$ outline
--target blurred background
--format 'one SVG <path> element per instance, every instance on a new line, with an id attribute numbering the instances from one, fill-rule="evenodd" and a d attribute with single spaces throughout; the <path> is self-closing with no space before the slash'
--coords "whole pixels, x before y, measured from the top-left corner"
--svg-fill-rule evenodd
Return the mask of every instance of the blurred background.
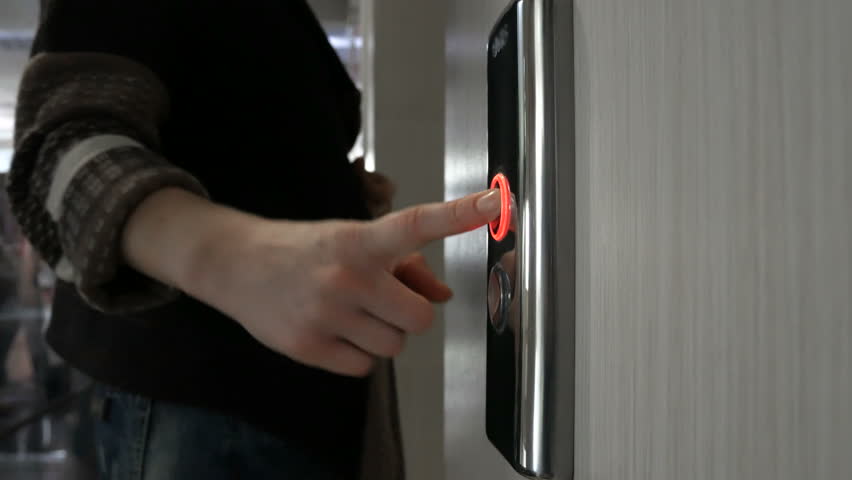
<path id="1" fill-rule="evenodd" d="M 0 195 L 0 477 L 13 479 L 48 478 L 91 478 L 90 471 L 80 459 L 88 456 L 88 432 L 82 399 L 85 395 L 87 380 L 70 369 L 47 347 L 42 334 L 50 320 L 50 307 L 54 279 L 37 254 L 22 236 L 10 211 L 4 188 Z M 12 154 L 15 99 L 20 75 L 27 60 L 39 12 L 37 1 L 2 1 L 0 5 L 0 176 L 4 185 Z"/>

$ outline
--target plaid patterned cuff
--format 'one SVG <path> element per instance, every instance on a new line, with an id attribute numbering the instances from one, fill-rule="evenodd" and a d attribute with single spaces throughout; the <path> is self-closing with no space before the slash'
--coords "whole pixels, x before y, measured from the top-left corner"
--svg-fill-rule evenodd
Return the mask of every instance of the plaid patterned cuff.
<path id="1" fill-rule="evenodd" d="M 65 257 L 56 268 L 60 276 L 71 276 L 81 295 L 95 308 L 116 313 L 128 313 L 154 307 L 173 299 L 180 293 L 172 288 L 143 275 L 123 263 L 121 249 L 121 233 L 129 215 L 147 196 L 165 187 L 178 187 L 206 196 L 205 190 L 194 177 L 164 160 L 154 152 L 138 146 L 125 146 L 104 151 L 88 161 L 73 175 L 62 196 L 62 211 L 57 221 L 60 240 Z"/>

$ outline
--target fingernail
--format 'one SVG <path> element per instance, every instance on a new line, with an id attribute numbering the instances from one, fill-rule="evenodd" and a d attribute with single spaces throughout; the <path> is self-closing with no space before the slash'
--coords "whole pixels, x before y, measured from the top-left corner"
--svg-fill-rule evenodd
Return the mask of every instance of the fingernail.
<path id="1" fill-rule="evenodd" d="M 476 202 L 476 209 L 480 212 L 492 218 L 500 214 L 501 208 L 501 200 L 500 191 L 497 189 L 493 189 L 488 193 L 479 198 Z"/>

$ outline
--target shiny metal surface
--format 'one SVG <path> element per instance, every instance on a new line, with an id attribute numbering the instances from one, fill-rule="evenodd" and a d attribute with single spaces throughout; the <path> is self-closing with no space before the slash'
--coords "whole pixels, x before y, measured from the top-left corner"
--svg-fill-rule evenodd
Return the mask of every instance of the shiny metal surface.
<path id="1" fill-rule="evenodd" d="M 556 238 L 560 213 L 570 223 L 573 219 L 573 201 L 566 202 L 563 213 L 556 211 L 556 187 L 562 179 L 573 180 L 573 152 L 572 147 L 573 115 L 566 115 L 558 127 L 556 107 L 571 109 L 573 98 L 571 59 L 571 2 L 562 2 L 560 14 L 555 16 L 552 0 L 524 0 L 521 21 L 524 47 L 518 73 L 526 106 L 522 124 L 525 139 L 520 179 L 513 203 L 517 248 L 505 262 L 512 265 L 511 279 L 516 286 L 510 307 L 511 327 L 517 335 L 518 394 L 514 420 L 517 424 L 515 467 L 529 476 L 570 478 L 573 453 L 573 259 L 573 225 L 559 230 L 569 236 L 563 241 Z M 487 312 L 484 275 L 476 276 L 486 264 L 480 248 L 488 236 L 469 234 L 446 242 L 447 274 L 452 286 L 466 285 L 447 309 L 446 394 L 448 478 L 518 478 L 492 462 L 505 463 L 480 443 L 483 439 L 481 422 L 483 375 L 480 353 L 484 338 L 483 312 Z M 483 153 L 485 146 L 484 103 L 484 49 L 489 29 L 507 6 L 498 2 L 469 2 L 452 4 L 448 53 L 447 193 L 449 199 L 479 188 L 487 182 Z M 552 57 L 554 43 L 562 42 L 564 61 L 558 70 Z M 560 94 L 571 101 L 557 101 L 554 88 L 556 74 L 562 75 Z M 573 183 L 560 184 L 568 198 L 573 197 Z M 561 288 L 557 288 L 556 267 L 563 266 Z M 465 462 L 476 462 L 480 470 L 470 470 Z M 478 289 L 469 289 L 470 282 L 480 285 Z M 558 39 L 553 33 L 554 28 L 561 30 Z M 468 412 L 468 416 L 456 416 L 456 412 Z M 554 425 L 559 410 L 560 425 Z M 456 190 L 466 184 L 468 190 Z M 557 163 L 564 163 L 558 172 Z"/>
<path id="2" fill-rule="evenodd" d="M 513 445 L 509 448 L 502 444 L 501 429 L 490 425 L 489 435 L 518 471 L 527 476 L 545 478 L 558 474 L 565 478 L 570 476 L 573 442 L 572 422 L 573 416 L 574 323 L 573 298 L 574 275 L 573 94 L 571 3 L 548 0 L 521 0 L 514 4 L 492 34 L 493 42 L 503 42 L 507 23 L 516 16 L 517 23 L 520 149 L 515 168 L 501 167 L 517 174 L 517 231 L 515 249 L 505 256 L 516 260 L 512 266 L 514 281 L 512 323 L 516 341 L 514 351 L 506 352 L 504 343 L 496 339 L 489 343 L 489 368 L 505 369 L 506 361 L 494 355 L 515 355 L 516 377 L 513 418 L 495 419 L 489 412 L 489 422 L 515 422 Z M 498 123 L 499 127 L 489 126 L 490 135 L 506 133 L 500 116 L 491 115 L 490 120 Z M 508 400 L 498 389 L 489 386 L 488 402 Z M 495 70 L 488 84 L 504 93 L 499 70 Z M 492 59 L 495 69 L 501 60 L 493 52 L 500 51 L 492 46 Z M 493 104 L 488 108 L 497 108 L 501 115 L 507 111 L 504 105 Z M 490 152 L 490 156 L 505 159 L 505 152 Z M 501 168 L 500 163 L 490 165 L 491 173 Z M 503 146 L 504 142 L 490 142 L 490 148 Z M 499 92 L 490 101 L 503 102 Z M 557 203 L 557 190 L 564 200 Z M 498 407 L 488 412 L 503 411 Z"/>
<path id="3" fill-rule="evenodd" d="M 526 165 L 526 98 L 523 86 L 526 76 L 523 47 L 524 40 L 523 0 L 514 0 L 502 13 L 489 34 L 487 56 L 487 101 L 488 177 L 505 179 L 505 184 L 517 194 L 516 203 L 525 190 L 522 174 Z M 487 265 L 493 269 L 512 270 L 512 308 L 507 312 L 512 329 L 489 328 L 487 333 L 486 404 L 486 434 L 490 442 L 518 472 L 528 473 L 520 461 L 519 422 L 522 395 L 520 377 L 522 362 L 520 344 L 522 340 L 520 305 L 525 301 L 522 290 L 517 286 L 519 261 L 518 251 L 525 236 L 522 211 L 516 207 L 512 220 L 516 228 L 503 238 L 494 235 L 488 242 Z"/>
<path id="4" fill-rule="evenodd" d="M 553 70 L 552 0 L 524 0 L 521 4 L 521 50 L 524 78 L 521 87 L 524 93 L 525 115 L 524 129 L 525 143 L 524 165 L 520 170 L 521 189 L 519 193 L 521 233 L 518 237 L 518 294 L 520 303 L 519 364 L 520 368 L 518 418 L 518 464 L 527 473 L 536 476 L 549 476 L 553 473 L 550 461 L 550 434 L 547 430 L 548 398 L 551 365 L 549 361 L 554 344 L 550 335 L 551 325 L 556 320 L 553 303 L 555 299 L 553 263 L 554 247 L 557 241 L 555 237 L 555 140 L 553 85 Z"/>
<path id="5" fill-rule="evenodd" d="M 512 281 L 505 269 L 499 263 L 493 266 L 489 275 L 488 292 L 488 307 L 491 323 L 494 329 L 498 332 L 503 332 L 506 328 L 509 322 L 509 312 L 513 297 L 513 286 Z"/>
<path id="6" fill-rule="evenodd" d="M 486 304 L 486 251 L 488 235 L 483 229 L 446 240 L 445 246 L 445 276 L 457 295 L 445 308 L 446 345 L 445 350 L 445 450 L 447 480 L 512 480 L 521 478 L 488 441 L 485 434 Z M 483 189 L 487 176 L 486 57 L 484 53 L 490 30 L 508 3 L 504 0 L 454 0 L 448 3 L 446 130 L 446 198 L 451 199 Z"/>

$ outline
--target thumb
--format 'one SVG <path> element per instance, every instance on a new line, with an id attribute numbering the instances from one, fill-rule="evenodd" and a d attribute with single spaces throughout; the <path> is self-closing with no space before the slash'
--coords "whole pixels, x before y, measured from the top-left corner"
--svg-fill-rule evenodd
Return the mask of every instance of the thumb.
<path id="1" fill-rule="evenodd" d="M 500 190 L 490 190 L 470 195 L 450 202 L 426 204 L 413 207 L 388 215 L 372 223 L 367 229 L 364 238 L 367 250 L 376 255 L 397 257 L 420 249 L 428 243 L 475 229 L 492 221 L 500 215 L 501 207 Z"/>

